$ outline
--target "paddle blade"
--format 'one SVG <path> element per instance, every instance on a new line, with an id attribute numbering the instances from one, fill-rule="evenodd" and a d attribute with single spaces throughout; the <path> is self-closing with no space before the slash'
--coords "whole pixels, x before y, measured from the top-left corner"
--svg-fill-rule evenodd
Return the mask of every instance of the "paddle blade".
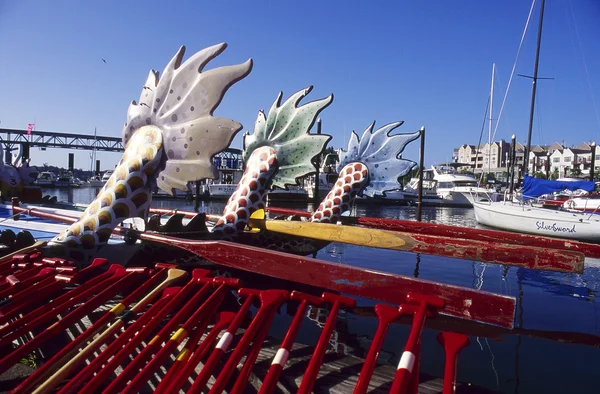
<path id="1" fill-rule="evenodd" d="M 250 216 L 250 219 L 260 220 L 264 220 L 265 218 L 265 210 L 263 209 L 257 209 L 257 210 L 253 212 Z"/>
<path id="2" fill-rule="evenodd" d="M 265 215 L 265 210 L 263 209 L 258 209 L 250 215 L 250 220 L 252 221 L 248 223 L 249 231 L 247 232 L 253 233 L 257 233 L 261 231 L 261 229 L 264 229 Z"/>

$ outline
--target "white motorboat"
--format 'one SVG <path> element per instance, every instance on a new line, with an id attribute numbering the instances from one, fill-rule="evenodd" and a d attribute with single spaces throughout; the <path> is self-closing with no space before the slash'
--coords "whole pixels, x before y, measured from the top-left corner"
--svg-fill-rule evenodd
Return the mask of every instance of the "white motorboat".
<path id="1" fill-rule="evenodd" d="M 59 175 L 54 183 L 54 186 L 58 188 L 67 188 L 71 186 L 72 182 L 72 174 L 69 172 L 64 172 Z"/>
<path id="2" fill-rule="evenodd" d="M 485 200 L 490 199 L 489 190 L 478 186 L 478 180 L 469 174 L 459 173 L 455 167 L 463 165 L 458 163 L 452 163 L 447 165 L 440 165 L 434 166 L 430 169 L 423 171 L 423 201 L 423 205 L 449 206 L 458 206 L 469 207 L 473 205 L 473 201 Z M 404 197 L 407 202 L 417 202 L 419 178 L 412 178 L 404 189 Z"/>
<path id="3" fill-rule="evenodd" d="M 574 197 L 566 200 L 562 205 L 564 209 L 584 212 L 595 213 L 600 213 L 600 194 L 592 194 L 594 195 Z"/>
<path id="4" fill-rule="evenodd" d="M 103 183 L 103 184 L 107 182 L 110 178 L 113 172 L 112 170 L 109 170 L 105 172 L 102 177 L 101 180 Z"/>
<path id="5" fill-rule="evenodd" d="M 219 173 L 219 178 L 212 181 L 208 181 L 208 193 L 211 199 L 228 199 L 234 192 L 243 174 L 241 167 L 222 167 L 218 169 Z"/>
<path id="6" fill-rule="evenodd" d="M 225 184 L 219 183 L 217 184 L 212 184 L 208 185 L 209 194 L 210 198 L 217 199 L 228 199 L 234 192 L 236 190 L 237 184 Z"/>
<path id="7" fill-rule="evenodd" d="M 328 153 L 323 160 L 319 170 L 318 181 L 318 197 L 315 192 L 317 190 L 316 179 L 316 175 L 311 175 L 303 179 L 305 190 L 306 188 L 308 198 L 312 199 L 321 200 L 326 196 L 336 183 L 338 176 L 337 165 L 339 161 L 339 155 L 336 153 Z"/>
<path id="8" fill-rule="evenodd" d="M 83 187 L 88 185 L 81 180 L 82 179 L 71 177 L 69 187 L 70 187 L 78 188 Z"/>

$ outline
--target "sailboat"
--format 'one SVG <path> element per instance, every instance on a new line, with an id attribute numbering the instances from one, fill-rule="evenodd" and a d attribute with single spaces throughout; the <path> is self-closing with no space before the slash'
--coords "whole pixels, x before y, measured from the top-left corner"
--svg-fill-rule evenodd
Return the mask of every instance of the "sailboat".
<path id="1" fill-rule="evenodd" d="M 94 128 L 94 140 L 93 149 L 90 155 L 90 172 L 95 173 L 88 179 L 87 183 L 92 187 L 99 188 L 104 186 L 105 181 L 100 174 L 101 173 L 94 172 L 95 168 L 97 155 L 96 146 L 97 140 L 96 138 L 97 134 L 97 130 L 98 129 Z"/>
<path id="2" fill-rule="evenodd" d="M 473 206 L 477 222 L 486 226 L 512 231 L 547 236 L 595 242 L 600 241 L 600 216 L 583 213 L 559 210 L 553 210 L 532 205 L 535 198 L 550 192 L 564 190 L 574 190 L 582 188 L 589 191 L 594 190 L 594 182 L 565 182 L 537 179 L 525 175 L 523 182 L 522 200 L 511 199 L 499 202 L 487 201 L 474 202 Z M 545 0 L 542 0 L 541 4 L 536 53 L 534 68 L 529 126 L 527 145 L 524 156 L 527 158 L 530 152 L 537 79 Z M 587 185 L 579 185 L 583 183 Z"/>
<path id="3" fill-rule="evenodd" d="M 470 167 L 470 164 L 453 162 L 435 165 L 432 165 L 430 169 L 424 170 L 422 175 L 423 179 L 422 183 L 423 189 L 422 204 L 429 206 L 466 207 L 472 207 L 474 201 L 495 199 L 490 194 L 488 189 L 479 186 L 478 180 L 473 176 L 467 173 L 459 172 L 459 167 Z M 416 204 L 418 197 L 419 177 L 413 177 L 404 188 L 403 192 L 403 196 L 406 202 L 410 204 Z M 492 64 L 492 81 L 490 93 L 489 110 L 489 124 L 488 147 L 490 147 L 492 131 L 492 107 L 494 86 L 495 64 Z M 490 162 L 491 156 L 488 150 L 488 166 Z"/>

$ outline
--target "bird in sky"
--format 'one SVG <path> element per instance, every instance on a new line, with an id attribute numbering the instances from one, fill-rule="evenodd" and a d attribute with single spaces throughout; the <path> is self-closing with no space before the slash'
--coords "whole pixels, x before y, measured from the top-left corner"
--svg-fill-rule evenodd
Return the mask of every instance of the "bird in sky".
<path id="1" fill-rule="evenodd" d="M 105 59 L 102 58 L 101 60 L 106 64 L 107 63 Z"/>

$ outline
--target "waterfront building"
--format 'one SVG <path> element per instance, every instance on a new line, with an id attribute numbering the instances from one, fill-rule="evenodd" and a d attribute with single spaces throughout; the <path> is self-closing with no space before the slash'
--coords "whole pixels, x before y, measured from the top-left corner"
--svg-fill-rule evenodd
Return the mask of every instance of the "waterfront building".
<path id="1" fill-rule="evenodd" d="M 556 142 L 551 145 L 538 145 L 532 146 L 528 156 L 527 164 L 528 174 L 543 173 L 549 178 L 574 177 L 589 178 L 592 161 L 594 161 L 595 175 L 600 171 L 600 150 L 597 150 L 594 142 L 584 142 L 577 146 L 566 147 L 564 140 L 561 144 Z M 511 144 L 503 139 L 497 142 L 486 143 L 479 146 L 466 144 L 454 149 L 453 154 L 453 162 L 468 164 L 472 173 L 492 173 L 498 178 L 503 178 L 511 164 Z M 524 156 L 525 145 L 516 141 L 516 167 L 521 175 L 525 164 Z"/>

